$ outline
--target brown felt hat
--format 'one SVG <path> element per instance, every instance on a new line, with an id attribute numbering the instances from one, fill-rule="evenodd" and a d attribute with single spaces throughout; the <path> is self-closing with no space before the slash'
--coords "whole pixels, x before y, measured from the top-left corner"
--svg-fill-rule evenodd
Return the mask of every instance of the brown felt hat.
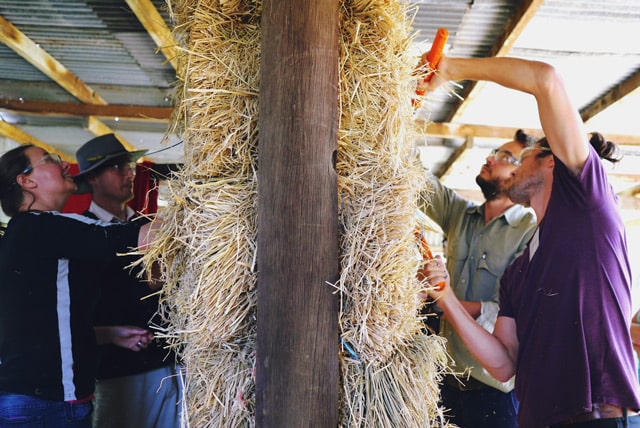
<path id="1" fill-rule="evenodd" d="M 85 179 L 87 174 L 98 169 L 102 166 L 106 166 L 110 160 L 127 156 L 131 162 L 135 162 L 149 150 L 127 151 L 114 134 L 107 134 L 92 139 L 81 146 L 76 152 L 76 157 L 79 167 L 79 173 L 73 177 L 78 187 L 76 193 L 87 193 L 91 190 Z"/>

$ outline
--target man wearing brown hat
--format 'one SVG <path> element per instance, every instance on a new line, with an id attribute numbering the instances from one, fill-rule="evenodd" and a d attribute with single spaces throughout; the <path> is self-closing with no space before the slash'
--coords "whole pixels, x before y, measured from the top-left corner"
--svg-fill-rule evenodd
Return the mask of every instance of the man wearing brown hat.
<path id="1" fill-rule="evenodd" d="M 179 402 L 181 395 L 181 379 L 176 373 L 176 356 L 164 349 L 165 343 L 156 339 L 145 351 L 133 352 L 111 346 L 102 346 L 97 375 L 94 415 L 94 427 L 99 428 L 159 428 L 179 426 Z M 147 221 L 136 214 L 127 204 L 134 197 L 133 186 L 136 168 L 135 163 L 147 150 L 127 151 L 113 133 L 91 139 L 77 150 L 76 155 L 80 171 L 74 178 L 78 186 L 78 193 L 92 192 L 92 203 L 84 215 L 107 222 Z M 114 266 L 108 278 L 101 278 L 104 284 L 96 315 L 95 325 L 116 325 L 121 324 L 145 327 L 152 323 L 158 325 L 156 313 L 158 306 L 158 298 L 144 281 L 136 278 L 137 271 L 127 268 L 136 256 L 125 256 Z"/>

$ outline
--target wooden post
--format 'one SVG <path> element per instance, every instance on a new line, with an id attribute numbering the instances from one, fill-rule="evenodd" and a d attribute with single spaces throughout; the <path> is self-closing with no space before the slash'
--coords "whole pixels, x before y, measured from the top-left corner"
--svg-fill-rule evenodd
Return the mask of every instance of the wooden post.
<path id="1" fill-rule="evenodd" d="M 337 297 L 329 284 L 337 281 L 339 269 L 338 255 L 337 178 L 335 170 L 338 118 L 338 2 L 334 0 L 265 0 L 263 4 L 258 169 L 258 279 L 256 399 L 256 422 L 259 427 L 337 427 L 339 386 Z"/>

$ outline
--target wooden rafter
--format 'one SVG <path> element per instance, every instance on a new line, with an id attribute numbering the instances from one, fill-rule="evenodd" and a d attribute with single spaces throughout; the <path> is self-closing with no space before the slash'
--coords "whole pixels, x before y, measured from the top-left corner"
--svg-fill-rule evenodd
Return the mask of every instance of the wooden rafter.
<path id="1" fill-rule="evenodd" d="M 79 116 L 87 117 L 93 116 L 95 121 L 99 118 L 113 118 L 117 117 L 123 120 L 134 120 L 167 122 L 171 117 L 174 107 L 162 107 L 112 104 L 104 105 L 95 105 L 72 102 L 59 102 L 6 99 L 0 99 L 0 107 L 12 111 L 42 115 Z M 426 128 L 424 135 L 443 138 L 464 138 L 471 136 L 482 138 L 494 138 L 507 139 L 512 138 L 518 128 L 467 124 L 432 122 Z M 608 138 L 623 145 L 640 145 L 640 135 L 607 134 Z M 610 91 L 611 93 L 630 94 L 628 90 L 638 78 L 637 72 L 623 84 L 618 86 Z M 542 130 L 529 128 L 519 128 L 532 135 L 542 135 Z"/>
<path id="2" fill-rule="evenodd" d="M 33 101 L 27 100 L 5 99 L 0 99 L 0 108 L 20 112 L 49 115 L 92 116 L 110 118 L 118 117 L 122 119 L 134 120 L 138 119 L 144 120 L 167 121 L 171 116 L 174 107 L 161 107 L 134 105 L 121 105 L 113 104 L 99 105 L 70 102 Z"/>
<path id="3" fill-rule="evenodd" d="M 105 100 L 56 59 L 38 45 L 7 20 L 0 16 L 0 41 L 5 44 L 71 94 L 83 102 L 93 104 L 108 104 Z"/>
<path id="4" fill-rule="evenodd" d="M 544 0 L 525 0 L 520 1 L 510 20 L 507 23 L 504 30 L 491 51 L 487 56 L 503 56 L 507 55 L 522 32 L 541 6 Z M 451 122 L 457 121 L 461 116 L 465 109 L 475 98 L 484 83 L 474 81 L 467 84 L 461 96 L 462 98 L 457 107 L 451 111 L 446 121 Z"/>
<path id="5" fill-rule="evenodd" d="M 160 50 L 176 71 L 180 74 L 180 65 L 178 60 L 179 56 L 178 44 L 158 11 L 150 0 L 125 0 L 138 19 Z"/>
<path id="6" fill-rule="evenodd" d="M 75 163 L 75 159 L 67 154 L 60 151 L 54 147 L 43 142 L 23 131 L 16 126 L 0 120 L 0 135 L 1 135 L 23 145 L 32 144 L 42 148 L 48 152 L 57 154 L 64 160 L 71 163 Z"/>
<path id="7" fill-rule="evenodd" d="M 508 139 L 513 137 L 518 128 L 490 126 L 484 125 L 457 124 L 451 123 L 434 123 L 429 124 L 424 132 L 425 135 L 446 138 L 464 138 L 468 137 Z M 543 135 L 540 129 L 519 128 L 531 135 Z"/>
<path id="8" fill-rule="evenodd" d="M 455 163 L 465 152 L 473 147 L 474 141 L 472 136 L 467 136 L 464 143 L 456 149 L 453 153 L 438 170 L 434 172 L 435 176 L 443 180 L 450 171 L 452 167 Z"/>
<path id="9" fill-rule="evenodd" d="M 423 133 L 423 135 L 442 138 L 464 138 L 468 137 L 487 138 L 497 138 L 507 140 L 512 139 L 518 129 L 521 129 L 531 135 L 538 136 L 542 135 L 542 129 L 504 127 L 466 124 L 440 123 L 430 123 Z M 605 133 L 607 138 L 621 145 L 636 146 L 640 146 L 640 136 L 634 135 L 613 134 Z"/>
<path id="10" fill-rule="evenodd" d="M 7 20 L 0 16 L 0 41 L 5 44 L 75 97 L 85 103 L 93 105 L 108 105 L 107 101 L 103 98 L 61 63 Z M 96 135 L 101 135 L 112 132 L 109 127 L 96 118 L 92 118 L 90 130 Z M 132 145 L 122 138 L 118 137 L 128 150 L 134 150 Z M 21 144 L 25 144 L 22 136 L 16 133 L 18 139 L 10 137 Z M 98 129 L 98 133 L 93 131 Z"/>
<path id="11" fill-rule="evenodd" d="M 608 91 L 597 99 L 590 105 L 580 110 L 580 114 L 584 122 L 586 122 L 597 114 L 619 101 L 633 93 L 638 92 L 640 85 L 640 68 L 638 70 L 622 82 L 614 86 Z"/>

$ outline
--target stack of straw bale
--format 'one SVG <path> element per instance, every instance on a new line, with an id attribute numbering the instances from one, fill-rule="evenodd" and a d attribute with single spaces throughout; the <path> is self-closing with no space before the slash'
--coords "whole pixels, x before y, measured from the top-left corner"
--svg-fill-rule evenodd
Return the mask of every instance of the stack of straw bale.
<path id="1" fill-rule="evenodd" d="M 261 2 L 246 0 L 213 1 L 169 0 L 169 6 L 176 22 L 175 35 L 183 43 L 182 74 L 173 127 L 185 140 L 185 165 L 169 183 L 171 202 L 161 213 L 164 223 L 152 248 L 145 254 L 144 262 L 160 260 L 165 283 L 160 304 L 170 324 L 163 334 L 180 355 L 186 368 L 185 419 L 182 426 L 205 427 L 254 426 L 255 401 L 256 291 L 257 140 Z M 435 426 L 441 423 L 437 387 L 446 359 L 440 338 L 421 334 L 419 311 L 415 231 L 418 191 L 425 189 L 425 178 L 412 149 L 410 97 L 414 87 L 410 75 L 416 59 L 407 57 L 410 40 L 406 3 L 398 0 L 341 1 L 340 100 L 341 108 L 338 163 L 341 228 L 341 277 L 335 285 L 341 296 L 340 325 L 344 345 L 340 354 L 342 371 L 341 426 Z"/>
<path id="2" fill-rule="evenodd" d="M 176 25 L 176 37 L 184 44 L 182 87 L 179 91 L 174 125 L 185 141 L 184 168 L 169 183 L 171 202 L 161 213 L 164 223 L 153 247 L 144 257 L 149 260 L 160 259 L 165 280 L 161 300 L 170 324 L 165 336 L 178 351 L 186 368 L 185 419 L 182 426 L 203 427 L 254 426 L 255 389 L 254 372 L 256 341 L 256 221 L 257 183 L 256 179 L 260 34 L 260 1 L 220 1 L 172 0 L 170 6 Z"/>
<path id="3" fill-rule="evenodd" d="M 399 1 L 344 1 L 341 8 L 340 102 L 341 108 L 338 166 L 342 233 L 341 242 L 341 276 L 338 284 L 341 295 L 340 325 L 342 338 L 346 343 L 341 360 L 343 391 L 341 405 L 343 426 L 421 427 L 442 425 L 442 419 L 438 404 L 438 382 L 447 360 L 441 338 L 421 334 L 421 323 L 417 316 L 420 304 L 415 292 L 420 288 L 415 276 L 418 266 L 415 254 L 415 239 L 417 194 L 427 188 L 425 172 L 416 160 L 413 145 L 411 96 L 416 85 L 411 75 L 418 58 L 409 57 L 411 37 L 407 2 Z"/>

